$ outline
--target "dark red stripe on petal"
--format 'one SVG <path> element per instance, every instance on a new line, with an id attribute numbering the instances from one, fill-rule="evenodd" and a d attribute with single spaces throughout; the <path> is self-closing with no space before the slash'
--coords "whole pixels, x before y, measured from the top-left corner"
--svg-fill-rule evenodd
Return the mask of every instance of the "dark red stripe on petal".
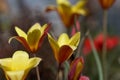
<path id="1" fill-rule="evenodd" d="M 60 64 L 64 62 L 66 60 L 72 55 L 73 51 L 71 47 L 67 45 L 65 45 L 61 47 L 58 54 L 58 61 Z"/>
<path id="2" fill-rule="evenodd" d="M 20 42 L 21 44 L 22 42 L 22 44 L 28 51 L 32 52 L 25 38 L 17 36 L 13 37 Z"/>

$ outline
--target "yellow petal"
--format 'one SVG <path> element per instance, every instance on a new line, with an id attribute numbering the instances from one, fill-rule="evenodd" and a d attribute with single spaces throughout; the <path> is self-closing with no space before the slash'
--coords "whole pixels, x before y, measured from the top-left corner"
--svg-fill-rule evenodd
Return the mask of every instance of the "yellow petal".
<path id="1" fill-rule="evenodd" d="M 61 47 L 63 45 L 67 45 L 69 40 L 69 38 L 67 34 L 65 33 L 63 33 L 59 36 L 58 43 Z"/>
<path id="2" fill-rule="evenodd" d="M 58 11 L 63 19 L 63 17 L 66 18 L 67 16 L 67 18 L 71 17 L 71 15 L 72 7 L 71 9 L 72 6 L 68 4 L 66 4 L 62 3 L 64 4 L 59 4 L 58 9 Z M 67 15 L 66 16 L 66 14 L 67 14 Z"/>
<path id="3" fill-rule="evenodd" d="M 39 23 L 35 23 L 28 31 L 27 34 L 29 34 L 29 33 L 34 31 L 35 30 L 40 30 L 41 29 L 41 25 Z"/>
<path id="4" fill-rule="evenodd" d="M 0 65 L 3 69 L 4 70 L 6 71 L 11 70 L 12 60 L 12 58 L 6 58 L 4 59 L 0 59 Z"/>
<path id="5" fill-rule="evenodd" d="M 13 56 L 12 60 L 13 58 L 12 63 L 12 70 L 25 70 L 28 65 L 27 64 L 27 63 L 29 59 L 28 53 L 24 51 L 16 51 L 13 55 Z"/>
<path id="6" fill-rule="evenodd" d="M 86 9 L 80 9 L 76 11 L 76 15 L 77 14 L 85 16 L 88 14 L 88 10 Z"/>
<path id="7" fill-rule="evenodd" d="M 74 79 L 72 80 L 77 80 L 80 74 L 82 69 L 83 69 L 83 64 L 80 62 L 78 62 L 76 68 L 76 70 L 74 75 Z"/>
<path id="8" fill-rule="evenodd" d="M 24 71 L 7 71 L 6 74 L 8 78 L 9 76 L 10 80 L 25 80 L 23 79 L 24 75 Z"/>
<path id="9" fill-rule="evenodd" d="M 86 8 L 85 10 L 85 6 L 87 2 L 86 0 L 84 0 L 77 2 L 77 4 L 75 6 L 74 5 L 72 9 L 74 14 L 85 15 L 83 16 L 87 15 L 88 12 Z"/>
<path id="10" fill-rule="evenodd" d="M 33 49 L 37 50 L 39 41 L 41 36 L 41 34 L 40 30 L 36 29 L 31 32 L 29 32 L 27 37 L 28 43 L 29 44 L 31 49 Z"/>
<path id="11" fill-rule="evenodd" d="M 74 7 L 78 9 L 80 9 L 84 8 L 87 2 L 87 0 L 79 0 L 79 3 L 78 1 Z"/>
<path id="12" fill-rule="evenodd" d="M 17 27 L 15 27 L 15 29 L 18 35 L 25 38 L 26 39 L 27 39 L 27 35 L 24 31 Z"/>
<path id="13" fill-rule="evenodd" d="M 80 32 L 77 32 L 76 34 L 72 36 L 73 37 L 69 40 L 69 44 L 72 46 L 73 46 L 77 47 L 80 41 Z"/>
<path id="14" fill-rule="evenodd" d="M 52 38 L 50 34 L 48 34 L 48 39 L 51 46 L 54 52 L 55 57 L 57 55 L 59 50 L 59 46 L 57 42 L 58 41 L 56 41 Z"/>
<path id="15" fill-rule="evenodd" d="M 36 57 L 29 59 L 28 64 L 27 70 L 28 69 L 30 69 L 37 66 L 39 64 L 42 59 L 37 57 Z"/>
<path id="16" fill-rule="evenodd" d="M 59 5 L 62 4 L 67 5 L 71 5 L 69 1 L 67 0 L 57 0 L 57 4 Z"/>
<path id="17" fill-rule="evenodd" d="M 41 27 L 40 32 L 41 30 L 41 35 L 44 34 L 45 29 L 47 29 L 48 25 L 49 24 L 45 24 Z"/>

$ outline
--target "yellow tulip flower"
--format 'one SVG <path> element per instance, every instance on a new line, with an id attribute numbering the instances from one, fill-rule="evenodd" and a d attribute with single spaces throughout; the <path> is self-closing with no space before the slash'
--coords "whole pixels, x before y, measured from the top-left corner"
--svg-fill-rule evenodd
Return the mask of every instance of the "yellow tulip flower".
<path id="1" fill-rule="evenodd" d="M 30 70 L 38 65 L 41 60 L 42 59 L 37 57 L 31 58 L 29 58 L 28 53 L 24 51 L 17 51 L 14 53 L 12 58 L 8 58 L 0 59 L 0 66 L 3 70 L 5 73 L 5 77 L 6 75 L 7 80 L 25 80 L 26 77 Z"/>
<path id="2" fill-rule="evenodd" d="M 26 49 L 29 49 L 27 50 L 33 53 L 35 53 L 41 45 L 41 44 L 46 33 L 48 29 L 48 26 L 50 25 L 46 24 L 42 26 L 44 27 L 41 27 L 39 23 L 37 23 L 35 24 L 28 30 L 27 35 L 23 30 L 19 29 L 21 28 L 15 27 L 16 33 L 17 31 L 18 36 L 11 37 L 9 40 L 9 44 L 13 38 L 14 39 L 15 39 L 22 43 Z"/>
<path id="3" fill-rule="evenodd" d="M 99 0 L 101 7 L 105 10 L 109 9 L 114 3 L 116 0 Z"/>
<path id="4" fill-rule="evenodd" d="M 67 27 L 69 27 L 73 25 L 75 16 L 80 15 L 86 15 L 87 14 L 87 10 L 85 9 L 85 5 L 87 1 L 85 0 L 79 0 L 79 2 L 78 2 L 74 5 L 73 5 L 67 0 L 57 0 L 57 7 L 56 7 L 52 5 L 48 6 L 46 9 L 47 12 L 55 10 L 56 11 L 57 11 L 60 16 L 62 20 L 64 25 Z"/>
<path id="5" fill-rule="evenodd" d="M 53 50 L 55 58 L 58 62 L 60 64 L 64 62 L 65 60 L 69 59 L 73 52 L 77 47 L 79 43 L 80 39 L 80 32 L 77 32 L 75 35 L 70 38 L 68 36 L 66 33 L 61 34 L 59 38 L 58 37 L 58 41 L 54 40 L 50 35 L 49 33 L 48 35 L 48 39 L 51 46 Z"/>

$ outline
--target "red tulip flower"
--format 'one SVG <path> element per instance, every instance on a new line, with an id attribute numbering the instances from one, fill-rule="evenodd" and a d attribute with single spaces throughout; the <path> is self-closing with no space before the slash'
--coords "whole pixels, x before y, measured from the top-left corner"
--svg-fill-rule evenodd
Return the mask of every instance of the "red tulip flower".
<path id="1" fill-rule="evenodd" d="M 109 36 L 107 36 L 106 41 L 106 46 L 107 50 L 110 50 L 117 46 L 119 41 L 118 37 L 114 36 L 113 37 Z M 102 51 L 104 39 L 104 35 L 103 34 L 99 34 L 94 40 L 94 44 L 96 49 L 98 50 L 96 51 Z M 89 39 L 86 39 L 84 43 L 83 52 L 85 54 L 87 54 L 91 52 L 92 50 L 91 46 L 90 41 Z"/>

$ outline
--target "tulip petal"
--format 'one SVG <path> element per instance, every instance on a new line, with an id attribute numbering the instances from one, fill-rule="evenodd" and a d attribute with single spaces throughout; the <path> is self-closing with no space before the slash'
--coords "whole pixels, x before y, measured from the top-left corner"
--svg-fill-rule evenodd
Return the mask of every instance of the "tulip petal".
<path id="1" fill-rule="evenodd" d="M 43 35 L 45 31 L 46 32 L 47 32 L 50 25 L 51 24 L 45 24 L 41 27 L 40 32 L 41 30 L 41 35 Z"/>
<path id="2" fill-rule="evenodd" d="M 84 8 L 86 3 L 87 3 L 87 0 L 80 0 L 79 3 L 78 1 L 74 7 L 74 8 L 81 9 L 79 8 Z"/>
<path id="3" fill-rule="evenodd" d="M 80 41 L 80 32 L 78 32 L 73 36 L 72 37 L 69 41 L 69 43 L 72 47 L 73 45 L 72 49 L 75 50 L 78 45 Z"/>
<path id="4" fill-rule="evenodd" d="M 10 66 L 12 65 L 12 59 L 10 58 L 6 58 L 4 59 L 0 59 L 0 65 L 3 69 L 3 70 L 7 71 L 12 69 L 11 68 Z"/>
<path id="5" fill-rule="evenodd" d="M 25 78 L 30 70 L 38 65 L 42 59 L 37 57 L 33 57 L 35 58 L 30 58 L 27 63 L 26 66 L 27 64 L 24 76 Z"/>
<path id="6" fill-rule="evenodd" d="M 21 44 L 22 43 L 25 48 L 29 51 L 30 51 L 30 48 L 25 38 L 17 36 L 13 36 L 15 37 L 11 37 L 8 42 L 9 43 L 14 39 L 18 40 Z"/>
<path id="7" fill-rule="evenodd" d="M 72 62 L 70 67 L 70 71 L 68 76 L 69 80 L 77 80 L 78 79 L 81 72 L 82 71 L 84 62 L 82 57 L 78 58 L 77 58 L 73 61 Z"/>
<path id="8" fill-rule="evenodd" d="M 36 51 L 38 47 L 39 40 L 41 36 L 40 30 L 36 29 L 31 32 L 29 32 L 27 37 L 28 43 L 32 51 L 33 50 L 35 49 Z"/>
<path id="9" fill-rule="evenodd" d="M 27 34 L 29 34 L 29 33 L 34 31 L 35 30 L 40 30 L 41 29 L 41 25 L 39 23 L 35 23 L 28 31 Z"/>
<path id="10" fill-rule="evenodd" d="M 87 11 L 84 7 L 86 6 L 84 5 L 88 2 L 85 0 L 84 0 L 77 2 L 77 3 L 74 7 L 73 5 L 72 11 L 73 9 L 73 13 L 80 15 L 80 14 L 83 15 L 87 15 L 88 12 Z"/>
<path id="11" fill-rule="evenodd" d="M 27 41 L 27 35 L 24 31 L 17 27 L 15 27 L 15 29 L 18 35 L 21 37 L 25 38 Z"/>
<path id="12" fill-rule="evenodd" d="M 49 29 L 51 24 L 46 24 L 41 28 L 41 32 L 42 34 L 39 40 L 38 47 L 39 48 L 40 48 L 44 38 L 48 32 Z"/>
<path id="13" fill-rule="evenodd" d="M 67 0 L 57 0 L 57 3 L 58 5 L 63 4 L 69 6 L 71 5 L 69 1 Z"/>
<path id="14" fill-rule="evenodd" d="M 54 52 L 54 55 L 57 56 L 59 50 L 59 46 L 57 42 L 58 41 L 56 41 L 52 38 L 50 34 L 48 34 L 48 39 L 51 46 Z"/>
<path id="15" fill-rule="evenodd" d="M 58 43 L 61 47 L 63 45 L 67 45 L 67 44 L 69 40 L 69 38 L 67 34 L 65 33 L 64 33 L 60 35 L 58 41 Z"/>
<path id="16" fill-rule="evenodd" d="M 74 80 L 77 80 L 80 75 L 81 72 L 83 68 L 83 64 L 80 62 L 78 62 L 76 67 L 76 71 L 74 72 L 76 72 L 74 78 Z"/>
<path id="17" fill-rule="evenodd" d="M 11 80 L 25 80 L 23 79 L 22 79 L 24 75 L 24 71 L 7 71 L 6 73 L 8 78 Z"/>
<path id="18" fill-rule="evenodd" d="M 42 59 L 37 57 L 35 57 L 30 59 L 29 58 L 28 65 L 28 69 L 30 69 L 37 66 L 40 62 Z"/>
<path id="19" fill-rule="evenodd" d="M 59 51 L 59 52 L 56 57 L 57 61 L 61 64 L 62 63 L 66 60 L 69 59 L 73 52 L 73 50 L 71 49 L 72 48 L 66 45 L 65 45 L 61 47 Z"/>
<path id="20" fill-rule="evenodd" d="M 28 67 L 27 63 L 29 59 L 28 53 L 27 53 L 24 51 L 17 51 L 13 54 L 13 58 L 11 59 L 13 59 L 12 64 L 12 70 L 24 70 L 27 65 Z M 19 67 L 18 68 L 18 66 L 19 66 Z"/>

